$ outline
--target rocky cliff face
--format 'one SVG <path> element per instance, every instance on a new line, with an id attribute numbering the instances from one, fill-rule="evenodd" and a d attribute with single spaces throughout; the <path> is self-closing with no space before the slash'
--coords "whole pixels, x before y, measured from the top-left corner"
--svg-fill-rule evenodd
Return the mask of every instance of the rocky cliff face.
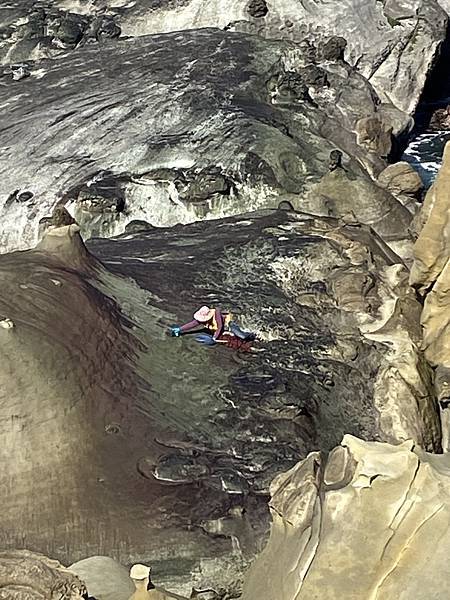
<path id="1" fill-rule="evenodd" d="M 17 82 L 10 78 L 3 80 L 0 97 L 8 108 L 8 122 L 4 129 L 0 171 L 4 181 L 1 206 L 2 229 L 0 243 L 5 250 L 35 243 L 39 224 L 57 203 L 66 204 L 87 235 L 107 235 L 122 233 L 127 222 L 139 218 L 158 226 L 224 216 L 260 207 L 276 207 L 280 195 L 288 195 L 296 207 L 303 208 L 305 192 L 328 171 L 329 153 L 338 147 L 344 154 L 340 191 L 360 197 L 359 220 L 390 236 L 391 241 L 407 238 L 407 225 L 412 216 L 395 197 L 372 182 L 371 174 L 380 172 L 390 151 L 392 134 L 409 128 L 409 118 L 388 102 L 382 104 L 370 84 L 337 54 L 324 57 L 325 45 L 300 47 L 288 41 L 268 40 L 246 34 L 207 29 L 110 42 L 107 46 L 84 46 L 58 59 L 36 63 L 28 79 Z M 324 205 L 323 195 L 308 202 L 306 210 L 336 217 L 350 209 L 333 197 Z"/>
<path id="2" fill-rule="evenodd" d="M 2 8 L 0 14 L 3 37 L 0 50 L 3 62 L 12 63 L 51 56 L 78 46 L 101 44 L 118 37 L 131 37 L 210 27 L 255 34 L 266 38 L 285 39 L 300 42 L 308 38 L 318 40 L 328 36 L 339 36 L 340 40 L 327 45 L 325 57 L 345 54 L 351 64 L 370 80 L 382 97 L 410 114 L 414 110 L 439 45 L 445 35 L 448 5 L 432 0 L 385 1 L 369 0 L 363 4 L 350 0 L 337 3 L 324 0 L 312 1 L 229 0 L 225 2 L 198 0 L 147 0 L 138 3 L 129 1 L 95 0 L 89 3 L 73 1 L 64 3 L 51 0 L 30 3 L 20 0 L 13 5 Z"/>
<path id="3" fill-rule="evenodd" d="M 447 460 L 427 453 L 448 450 L 450 365 L 447 359 L 447 222 L 448 154 L 440 177 L 417 214 L 423 184 L 406 163 L 388 164 L 413 126 L 412 114 L 447 30 L 447 12 L 434 0 L 375 1 L 215 2 L 200 0 L 91 1 L 23 0 L 0 7 L 0 132 L 0 250 L 0 545 L 5 548 L 30 547 L 69 563 L 90 555 L 108 555 L 126 564 L 137 560 L 152 563 L 158 583 L 187 597 L 194 588 L 214 590 L 196 597 L 215 600 L 240 596 L 245 568 L 263 548 L 268 532 L 267 496 L 271 491 L 273 524 L 269 544 L 250 572 L 243 597 L 247 600 L 310 598 L 422 598 L 409 566 L 413 555 L 423 567 L 427 593 L 434 594 L 437 578 L 427 557 L 437 535 L 445 535 Z M 194 337 L 168 338 L 168 326 L 190 320 L 195 309 L 205 303 L 231 310 L 242 326 L 258 334 L 248 353 L 220 345 L 210 349 L 197 344 Z M 44 597 L 55 581 L 67 583 L 67 573 L 41 557 L 13 554 L 3 582 L 22 600 L 23 565 L 37 572 L 40 583 L 25 598 Z M 73 566 L 97 590 L 99 564 L 116 573 L 109 560 L 98 558 Z M 85 592 L 78 579 L 70 579 L 69 599 Z M 116 580 L 127 595 L 130 587 L 122 569 Z"/>
<path id="4" fill-rule="evenodd" d="M 0 100 L 8 116 L 2 124 L 0 219 L 4 225 L 0 239 L 2 250 L 28 247 L 37 241 L 38 225 L 58 202 L 67 205 L 87 235 L 113 235 L 122 232 L 129 221 L 139 218 L 162 226 L 209 217 L 222 217 L 255 208 L 276 206 L 280 195 L 292 194 L 291 202 L 301 209 L 306 193 L 326 174 L 329 151 L 342 150 L 348 178 L 362 181 L 353 185 L 341 180 L 330 199 L 316 198 L 305 210 L 336 216 L 346 210 L 335 197 L 358 194 L 359 220 L 376 228 L 382 214 L 395 238 L 405 238 L 409 214 L 388 191 L 382 191 L 372 180 L 384 167 L 392 146 L 392 136 L 401 136 L 411 128 L 410 116 L 445 33 L 446 13 L 434 2 L 381 3 L 371 0 L 359 11 L 351 1 L 329 4 L 234 2 L 227 6 L 198 2 L 99 4 L 21 3 L 0 9 L 3 37 L 0 47 L 5 65 L 0 87 Z"/>
<path id="5" fill-rule="evenodd" d="M 411 284 L 416 287 L 424 298 L 424 306 L 421 318 L 423 330 L 423 348 L 425 356 L 434 369 L 434 377 L 436 392 L 440 403 L 442 418 L 446 425 L 445 432 L 444 447 L 448 449 L 449 443 L 447 425 L 449 421 L 448 409 L 450 396 L 450 369 L 448 335 L 449 322 L 447 305 L 449 270 L 450 248 L 447 241 L 449 229 L 448 218 L 448 192 L 450 184 L 450 146 L 447 144 L 444 155 L 443 164 L 436 182 L 429 191 L 422 209 L 416 219 L 419 235 L 414 248 L 414 262 L 410 277 Z"/>
<path id="6" fill-rule="evenodd" d="M 449 457 L 427 454 L 409 442 L 395 447 L 378 443 L 367 443 L 346 435 L 341 444 L 334 449 L 326 459 L 315 452 L 289 472 L 276 478 L 271 487 L 271 513 L 273 521 L 269 543 L 250 571 L 243 596 L 244 600 L 338 599 L 344 597 L 354 600 L 372 599 L 443 598 L 450 592 L 449 578 L 442 577 L 447 560 L 449 505 Z"/>
<path id="7" fill-rule="evenodd" d="M 218 585 L 229 586 L 241 566 L 253 556 L 265 534 L 265 495 L 272 479 L 314 449 L 331 450 L 347 431 L 364 438 L 397 442 L 411 438 L 432 451 L 440 448 L 440 429 L 427 370 L 419 353 L 417 324 L 420 308 L 407 284 L 407 273 L 391 250 L 367 227 L 278 210 L 166 229 L 152 229 L 113 240 L 92 240 L 88 248 L 116 275 L 107 272 L 85 249 L 74 224 L 51 230 L 35 250 L 0 256 L 2 335 L 1 386 L 6 418 L 14 405 L 13 419 L 2 420 L 2 544 L 11 547 L 23 543 L 64 559 L 80 557 L 92 548 L 127 561 L 131 557 L 151 559 L 159 566 L 163 585 L 187 594 L 192 572 L 196 581 L 210 584 L 214 572 L 224 569 Z M 206 351 L 188 335 L 180 340 L 165 337 L 169 324 L 190 319 L 194 308 L 206 298 L 234 311 L 244 327 L 253 328 L 260 338 L 252 354 L 240 356 L 225 348 Z M 223 565 L 237 563 L 230 573 Z"/>

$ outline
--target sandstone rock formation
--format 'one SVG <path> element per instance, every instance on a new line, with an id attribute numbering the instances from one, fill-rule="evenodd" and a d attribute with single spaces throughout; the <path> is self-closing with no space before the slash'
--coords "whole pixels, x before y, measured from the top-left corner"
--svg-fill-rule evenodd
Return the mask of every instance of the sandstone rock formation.
<path id="1" fill-rule="evenodd" d="M 397 446 L 364 442 L 352 436 L 345 436 L 342 442 L 326 458 L 315 452 L 288 472 L 277 477 L 271 487 L 271 502 L 272 527 L 268 544 L 251 569 L 244 589 L 243 600 L 330 600 L 346 598 L 353 600 L 381 600 L 445 598 L 450 592 L 450 581 L 446 573 L 450 510 L 450 463 L 448 455 L 433 455 L 425 453 L 410 441 Z"/>
<path id="2" fill-rule="evenodd" d="M 61 559 L 80 558 L 95 547 L 127 564 L 130 556 L 160 563 L 154 575 L 162 586 L 188 596 L 192 587 L 228 586 L 239 577 L 239 571 L 255 554 L 266 527 L 264 496 L 273 477 L 316 449 L 331 450 L 347 431 L 364 438 L 397 442 L 411 438 L 426 449 L 440 450 L 440 428 L 426 366 L 417 350 L 419 332 L 414 330 L 420 308 L 407 284 L 407 274 L 396 256 L 369 227 L 281 210 L 274 210 L 182 226 L 129 233 L 113 240 L 92 240 L 88 247 L 115 275 L 109 272 L 84 249 L 75 224 L 50 230 L 36 250 L 0 256 L 0 315 L 15 323 L 12 329 L 1 329 L 0 387 L 3 406 L 0 486 L 2 490 L 1 545 L 12 548 L 22 542 Z M 223 347 L 209 352 L 187 335 L 180 340 L 166 337 L 168 325 L 190 319 L 194 308 L 206 301 L 223 304 L 237 314 L 242 325 L 257 332 L 260 339 L 253 354 L 240 356 Z"/>
<path id="3" fill-rule="evenodd" d="M 81 600 L 86 597 L 86 588 L 82 581 L 59 563 L 42 555 L 23 550 L 0 551 L 0 600 Z"/>
<path id="4" fill-rule="evenodd" d="M 415 261 L 411 271 L 411 283 L 423 294 L 432 287 L 442 272 L 450 256 L 450 245 L 447 241 L 450 229 L 449 199 L 448 194 L 450 187 L 450 145 L 446 145 L 443 159 L 443 163 L 436 182 L 428 193 L 419 219 L 423 226 L 419 226 L 420 235 L 414 247 L 414 255 Z"/>
<path id="5" fill-rule="evenodd" d="M 414 263 L 411 270 L 410 281 L 425 298 L 421 321 L 423 329 L 423 348 L 425 356 L 435 370 L 434 377 L 436 391 L 443 413 L 444 431 L 445 435 L 444 447 L 448 449 L 450 443 L 448 431 L 449 418 L 448 409 L 450 397 L 450 355 L 449 334 L 450 320 L 448 306 L 448 293 L 450 278 L 450 246 L 448 239 L 450 234 L 449 215 L 450 167 L 450 145 L 447 144 L 444 154 L 443 163 L 436 182 L 429 191 L 422 209 L 417 218 L 416 227 L 420 233 L 414 248 Z"/>

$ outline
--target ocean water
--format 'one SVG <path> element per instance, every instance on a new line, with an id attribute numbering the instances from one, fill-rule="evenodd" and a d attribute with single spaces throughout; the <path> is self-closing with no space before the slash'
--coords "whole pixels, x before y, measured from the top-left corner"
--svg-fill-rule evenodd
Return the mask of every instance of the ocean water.
<path id="1" fill-rule="evenodd" d="M 450 131 L 444 130 L 442 131 L 426 131 L 418 135 L 411 140 L 401 159 L 409 163 L 418 171 L 422 178 L 426 188 L 430 188 L 436 177 L 442 162 L 442 156 L 446 142 L 450 140 Z"/>

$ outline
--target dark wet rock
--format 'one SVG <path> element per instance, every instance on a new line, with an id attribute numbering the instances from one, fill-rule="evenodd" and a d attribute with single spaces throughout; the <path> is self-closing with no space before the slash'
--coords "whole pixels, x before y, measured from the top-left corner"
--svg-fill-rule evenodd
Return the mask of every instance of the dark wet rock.
<path id="1" fill-rule="evenodd" d="M 19 193 L 16 198 L 17 202 L 26 202 L 32 199 L 34 195 L 32 192 L 28 191 L 24 191 Z"/>
<path id="2" fill-rule="evenodd" d="M 321 46 L 320 51 L 320 55 L 323 60 L 336 61 L 343 61 L 345 56 L 345 51 L 347 47 L 347 42 L 345 38 L 337 36 L 332 36 Z"/>
<path id="3" fill-rule="evenodd" d="M 118 38 L 121 34 L 121 29 L 113 17 L 105 15 L 98 19 L 93 23 L 92 28 L 95 33 L 96 40 L 101 40 Z"/>
<path id="4" fill-rule="evenodd" d="M 250 1 L 247 7 L 247 11 L 250 16 L 257 18 L 261 18 L 266 16 L 269 11 L 267 4 L 265 0 L 250 0 Z"/>
<path id="5" fill-rule="evenodd" d="M 433 131 L 450 130 L 450 104 L 448 107 L 442 108 L 437 109 L 433 114 L 431 118 L 429 127 Z"/>
<path id="6" fill-rule="evenodd" d="M 56 25 L 54 34 L 56 39 L 66 45 L 74 47 L 80 42 L 87 25 L 85 20 L 75 15 L 69 15 L 65 18 L 64 18 Z"/>
<path id="7" fill-rule="evenodd" d="M 342 168 L 342 159 L 343 155 L 341 151 L 337 150 L 333 150 L 330 152 L 329 165 L 329 170 L 332 171 L 336 170 L 338 168 Z"/>
<path id="8" fill-rule="evenodd" d="M 154 228 L 151 224 L 146 221 L 142 220 L 131 220 L 125 227 L 125 232 L 128 233 L 135 233 L 141 231 L 149 231 L 153 229 Z"/>
<path id="9" fill-rule="evenodd" d="M 282 200 L 278 205 L 278 209 L 288 211 L 295 210 L 294 207 L 290 201 Z"/>
<path id="10" fill-rule="evenodd" d="M 174 182 L 181 200 L 197 203 L 212 199 L 217 195 L 221 196 L 225 195 L 229 195 L 232 188 L 232 183 L 218 168 L 214 168 L 204 169 L 198 172 L 191 172 L 187 171 L 181 172 Z"/>
<path id="11" fill-rule="evenodd" d="M 322 68 L 316 65 L 307 65 L 306 67 L 299 69 L 298 73 L 303 81 L 307 86 L 318 87 L 329 87 L 329 83 L 326 71 Z"/>
<path id="12" fill-rule="evenodd" d="M 312 99 L 309 93 L 308 84 L 307 82 L 301 73 L 288 71 L 281 75 L 278 80 L 274 97 L 277 104 L 290 104 L 300 102 L 307 102 L 312 103 Z"/>
<path id="13" fill-rule="evenodd" d="M 327 170 L 326 157 L 337 146 L 351 158 L 345 168 L 354 176 L 365 171 L 379 173 L 386 165 L 376 150 L 386 151 L 379 143 L 368 157 L 366 147 L 357 145 L 354 132 L 356 121 L 377 113 L 380 102 L 367 80 L 347 65 L 315 65 L 310 62 L 318 48 L 309 42 L 294 50 L 290 42 L 207 29 L 105 43 L 99 48 L 96 44 L 79 47 L 62 57 L 41 64 L 41 76 L 29 78 L 20 94 L 11 96 L 8 86 L 0 86 L 0 100 L 11 103 L 0 168 L 4 184 L 0 205 L 1 218 L 25 224 L 25 231 L 0 232 L 0 244 L 21 248 L 35 240 L 38 221 L 50 213 L 55 204 L 63 200 L 75 216 L 85 236 L 110 236 L 124 231 L 126 223 L 134 219 L 145 220 L 158 227 L 219 215 L 237 214 L 251 207 L 276 207 L 277 197 L 289 193 L 304 195 Z M 10 190 L 21 189 L 24 169 L 33 185 L 37 209 L 5 203 Z M 393 120 L 406 123 L 409 119 L 393 107 L 381 116 L 384 128 Z"/>

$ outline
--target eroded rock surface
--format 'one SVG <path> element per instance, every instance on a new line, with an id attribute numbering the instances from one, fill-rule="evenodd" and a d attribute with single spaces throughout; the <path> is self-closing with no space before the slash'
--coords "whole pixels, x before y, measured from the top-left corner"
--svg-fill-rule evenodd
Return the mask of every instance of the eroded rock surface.
<path id="1" fill-rule="evenodd" d="M 0 599 L 5 600 L 45 600 L 49 599 L 68 600 L 81 600 L 86 597 L 86 587 L 82 581 L 58 562 L 50 559 L 40 554 L 33 553 L 25 550 L 0 551 Z"/>
<path id="2" fill-rule="evenodd" d="M 351 436 L 345 436 L 341 444 L 332 451 L 327 459 L 314 452 L 287 473 L 277 476 L 271 487 L 271 502 L 272 528 L 269 542 L 250 570 L 243 594 L 243 600 L 313 600 L 350 598 L 354 600 L 379 600 L 443 598 L 450 593 L 450 582 L 446 572 L 450 509 L 450 463 L 448 455 L 430 455 L 407 442 L 397 446 L 364 442 Z"/>
<path id="3" fill-rule="evenodd" d="M 217 571 L 224 575 L 215 585 L 227 587 L 257 550 L 266 526 L 264 497 L 275 474 L 287 469 L 313 449 L 331 450 L 347 431 L 364 438 L 396 442 L 411 438 L 427 449 L 440 449 L 440 426 L 430 389 L 429 376 L 417 348 L 419 332 L 413 329 L 421 309 L 407 285 L 407 274 L 396 255 L 368 227 L 281 210 L 274 210 L 172 228 L 128 233 L 114 240 L 91 240 L 89 248 L 115 275 L 85 251 L 75 224 L 50 229 L 37 249 L 0 256 L 0 314 L 15 325 L 1 330 L 1 391 L 5 413 L 1 432 L 2 544 L 13 548 L 20 541 L 61 559 L 80 558 L 96 548 L 127 563 L 131 556 L 152 561 L 160 585 L 186 595 L 191 584 L 209 585 Z M 170 324 L 189 320 L 195 308 L 205 302 L 218 303 L 235 313 L 243 327 L 257 332 L 259 339 L 252 354 L 238 355 L 226 348 L 205 349 L 189 335 L 177 340 L 166 336 Z"/>
<path id="4" fill-rule="evenodd" d="M 423 350 L 428 361 L 435 368 L 434 377 L 436 391 L 442 411 L 443 429 L 445 435 L 444 447 L 448 449 L 450 443 L 449 434 L 450 415 L 448 409 L 450 398 L 450 355 L 449 332 L 450 326 L 448 292 L 450 280 L 450 245 L 448 241 L 450 233 L 449 210 L 450 168 L 450 147 L 448 143 L 444 153 L 443 164 L 434 185 L 430 188 L 421 211 L 415 220 L 419 236 L 414 247 L 414 263 L 411 270 L 410 281 L 424 297 L 424 306 L 421 318 L 423 330 Z"/>
<path id="5" fill-rule="evenodd" d="M 5 225 L 0 232 L 0 246 L 4 251 L 35 244 L 39 222 L 44 225 L 55 205 L 66 205 L 86 235 L 107 236 L 123 232 L 128 221 L 144 220 L 158 226 L 228 215 L 260 207 L 277 207 L 280 194 L 294 194 L 299 209 L 310 186 L 327 172 L 328 155 L 338 147 L 345 154 L 344 162 L 350 176 L 369 179 L 385 168 L 385 143 L 369 154 L 355 133 L 356 123 L 370 118 L 386 131 L 403 131 L 410 126 L 409 117 L 389 103 L 381 103 L 369 82 L 347 63 L 320 55 L 327 46 L 299 46 L 289 41 L 263 39 L 243 33 L 206 29 L 110 42 L 101 47 L 86 45 L 56 59 L 35 63 L 29 78 L 20 82 L 1 80 L 0 101 L 5 106 L 0 163 L 0 171 L 4 184 L 0 193 L 0 217 Z M 360 220 L 377 227 L 371 213 L 378 210 L 380 193 L 391 214 L 392 237 L 408 235 L 402 221 L 411 217 L 398 200 L 372 183 L 376 191 L 366 199 L 357 199 L 370 208 L 360 211 Z M 347 195 L 355 193 L 350 186 L 345 191 Z"/>
<path id="6" fill-rule="evenodd" d="M 2 37 L 0 44 L 0 59 L 7 63 L 17 62 L 54 55 L 81 45 L 100 45 L 110 38 L 147 35 L 208 27 L 239 30 L 269 38 L 284 38 L 299 42 L 309 39 L 317 40 L 333 36 L 335 41 L 328 46 L 324 56 L 341 57 L 345 48 L 348 61 L 372 82 L 379 93 L 407 112 L 413 112 L 438 48 L 445 35 L 448 5 L 442 7 L 434 0 L 390 0 L 386 2 L 368 0 L 362 4 L 352 0 L 330 3 L 323 0 L 312 2 L 285 0 L 270 3 L 263 0 L 218 1 L 204 0 L 145 0 L 140 2 L 104 0 L 62 2 L 53 0 L 30 4 L 27 0 L 17 0 L 13 6 L 8 5 L 0 8 L 0 21 Z"/>

